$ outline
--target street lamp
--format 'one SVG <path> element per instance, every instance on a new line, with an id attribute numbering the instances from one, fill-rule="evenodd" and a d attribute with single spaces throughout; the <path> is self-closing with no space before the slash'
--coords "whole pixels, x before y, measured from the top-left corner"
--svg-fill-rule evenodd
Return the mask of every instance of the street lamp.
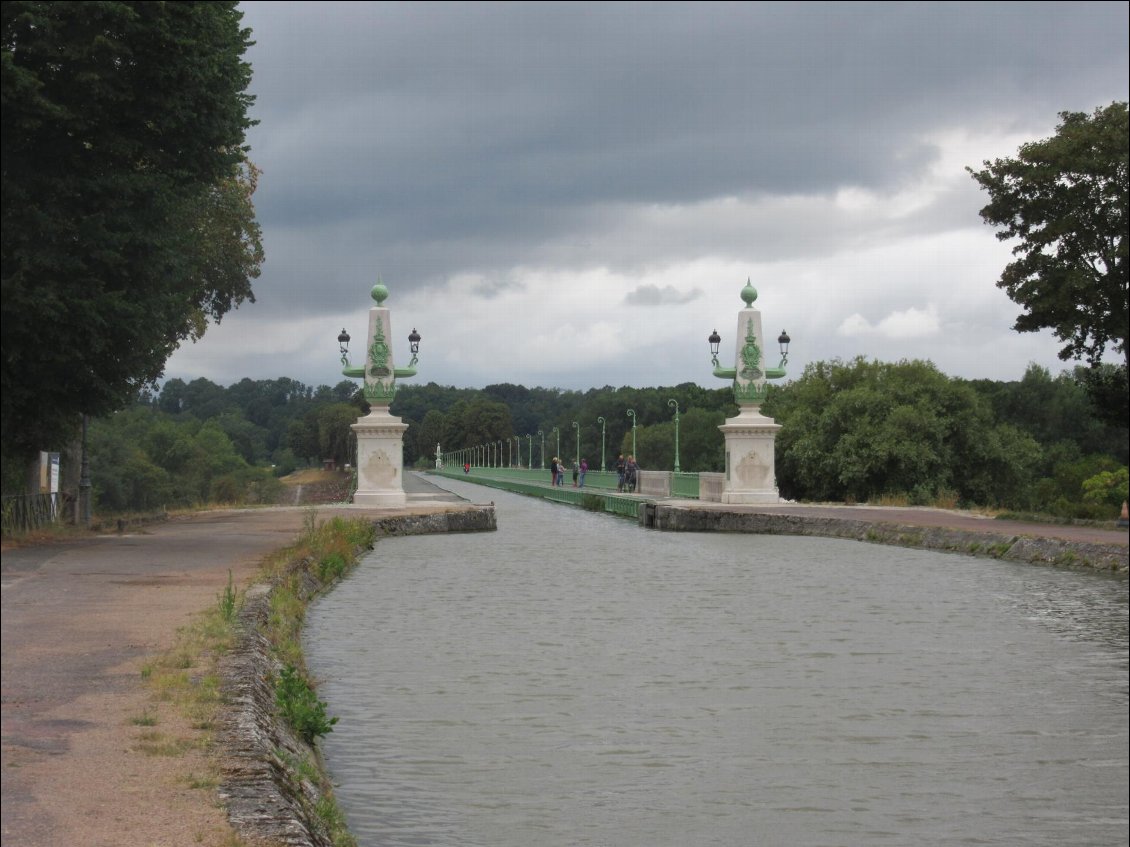
<path id="1" fill-rule="evenodd" d="M 409 363 L 408 367 L 410 368 L 418 364 L 418 354 L 421 337 L 414 327 L 408 338 L 410 342 L 410 351 L 412 354 L 412 358 Z"/>
<path id="2" fill-rule="evenodd" d="M 344 327 L 338 337 L 341 359 L 343 367 L 349 366 L 348 353 L 348 347 L 350 340 L 350 336 Z"/>
<path id="3" fill-rule="evenodd" d="M 779 347 L 782 358 L 781 361 L 781 366 L 787 363 L 787 357 L 788 347 L 791 341 L 791 340 L 786 331 L 782 330 L 782 332 L 778 338 Z"/>
<path id="4" fill-rule="evenodd" d="M 669 398 L 668 405 L 674 407 L 675 411 L 675 443 L 674 466 L 674 473 L 680 473 L 679 448 L 679 426 L 680 414 L 677 400 Z"/>
<path id="5" fill-rule="evenodd" d="M 541 450 L 540 454 L 541 462 L 541 467 L 544 471 L 545 467 L 544 454 L 544 432 L 539 429 L 537 433 L 539 435 L 541 443 Z"/>
<path id="6" fill-rule="evenodd" d="M 636 436 L 637 416 L 635 411 L 629 408 L 626 415 L 632 419 L 632 454 L 633 458 L 636 454 Z"/>
<path id="7" fill-rule="evenodd" d="M 597 422 L 601 424 L 602 432 L 601 457 L 601 470 L 602 472 L 606 471 L 605 456 L 605 430 L 606 422 L 604 416 L 598 416 Z"/>
<path id="8" fill-rule="evenodd" d="M 532 471 L 532 434 L 527 434 L 528 444 L 528 469 Z"/>
<path id="9" fill-rule="evenodd" d="M 502 447 L 503 443 L 501 439 L 497 441 L 497 460 L 496 467 L 501 467 Z"/>
<path id="10" fill-rule="evenodd" d="M 556 433 L 556 448 L 555 457 L 560 459 L 560 431 L 558 427 L 554 426 L 551 431 L 551 434 Z"/>
<path id="11" fill-rule="evenodd" d="M 580 457 L 580 437 L 579 424 L 577 421 L 573 421 L 571 425 L 576 431 L 576 440 L 575 465 L 579 467 Z"/>

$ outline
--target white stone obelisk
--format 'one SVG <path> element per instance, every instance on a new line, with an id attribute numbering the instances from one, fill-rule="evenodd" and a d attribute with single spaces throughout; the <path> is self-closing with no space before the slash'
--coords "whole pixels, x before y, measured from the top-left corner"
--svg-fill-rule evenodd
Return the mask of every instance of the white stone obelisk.
<path id="1" fill-rule="evenodd" d="M 764 358 L 765 346 L 760 312 L 752 306 L 757 297 L 756 290 L 748 283 L 740 294 L 747 307 L 739 311 L 735 344 L 735 369 L 715 368 L 715 376 L 733 378 L 734 395 L 740 412 L 719 427 L 725 438 L 725 471 L 721 501 L 730 504 L 753 504 L 776 503 L 780 499 L 775 476 L 775 439 L 780 427 L 774 420 L 762 414 L 760 407 L 766 395 L 766 379 L 784 376 L 783 367 L 766 368 Z"/>
<path id="2" fill-rule="evenodd" d="M 351 428 L 357 436 L 357 488 L 352 499 L 355 505 L 371 507 L 394 507 L 403 505 L 408 501 L 403 486 L 403 435 L 409 426 L 389 413 L 389 406 L 395 394 L 395 378 L 399 375 L 394 366 L 390 340 L 391 336 L 390 310 L 382 304 L 388 293 L 384 285 L 379 282 L 370 293 L 377 305 L 369 309 L 368 330 L 363 392 L 370 407 L 370 414 L 360 417 Z M 349 369 L 348 376 L 357 376 L 356 369 Z"/>

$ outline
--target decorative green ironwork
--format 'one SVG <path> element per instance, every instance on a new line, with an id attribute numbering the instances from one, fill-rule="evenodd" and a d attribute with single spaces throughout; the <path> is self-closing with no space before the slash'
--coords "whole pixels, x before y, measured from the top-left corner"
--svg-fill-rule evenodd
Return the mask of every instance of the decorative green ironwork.
<path id="1" fill-rule="evenodd" d="M 382 379 L 391 375 L 389 364 L 391 351 L 385 339 L 383 332 L 382 322 L 378 319 L 375 323 L 373 341 L 369 349 L 369 366 L 368 371 L 369 375 L 375 378 Z"/>
<path id="2" fill-rule="evenodd" d="M 733 389 L 735 400 L 739 405 L 760 404 L 767 398 L 768 392 L 768 385 L 764 383 L 757 383 L 751 382 L 743 385 L 743 384 L 735 380 L 733 384 Z"/>
<path id="3" fill-rule="evenodd" d="M 363 394 L 367 402 L 371 405 L 390 405 L 395 396 L 397 389 L 395 382 L 385 383 L 378 381 L 379 382 L 366 383 L 363 388 Z"/>
<path id="4" fill-rule="evenodd" d="M 747 332 L 744 344 L 740 354 L 742 365 L 740 372 L 741 378 L 747 380 L 756 380 L 762 378 L 763 374 L 761 367 L 761 353 L 754 334 L 753 322 L 751 318 L 747 323 Z"/>

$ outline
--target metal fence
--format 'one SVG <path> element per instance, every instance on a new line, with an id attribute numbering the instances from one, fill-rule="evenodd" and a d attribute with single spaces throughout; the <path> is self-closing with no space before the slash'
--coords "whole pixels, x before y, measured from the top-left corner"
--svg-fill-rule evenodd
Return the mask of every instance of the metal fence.
<path id="1" fill-rule="evenodd" d="M 550 471 L 545 469 L 474 467 L 467 473 L 461 466 L 449 466 L 428 472 L 541 498 L 599 510 L 634 518 L 638 516 L 639 507 L 649 496 L 697 498 L 700 490 L 699 473 L 646 472 L 650 483 L 657 486 L 654 491 L 645 490 L 642 484 L 639 491 L 633 493 L 617 491 L 617 473 L 609 471 L 588 471 L 583 487 L 572 487 L 571 471 L 566 470 L 564 486 L 558 487 L 550 484 Z"/>
<path id="2" fill-rule="evenodd" d="M 3 535 L 34 530 L 63 519 L 63 499 L 61 493 L 47 494 L 3 496 L 0 512 Z"/>

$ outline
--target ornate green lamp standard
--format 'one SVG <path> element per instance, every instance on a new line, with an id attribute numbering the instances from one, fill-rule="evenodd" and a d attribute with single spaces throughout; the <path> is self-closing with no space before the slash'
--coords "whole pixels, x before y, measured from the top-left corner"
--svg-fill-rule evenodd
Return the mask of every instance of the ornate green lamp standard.
<path id="1" fill-rule="evenodd" d="M 637 416 L 635 411 L 629 408 L 626 415 L 632 419 L 632 457 L 636 456 L 636 434 Z"/>
<path id="2" fill-rule="evenodd" d="M 738 415 L 719 427 L 724 434 L 726 450 L 726 468 L 721 498 L 723 503 L 765 503 L 779 501 L 775 478 L 775 438 L 780 426 L 759 411 L 767 395 L 766 380 L 784 378 L 790 339 L 784 330 L 778 338 L 781 357 L 777 367 L 766 367 L 763 358 L 764 343 L 761 325 L 761 313 L 752 306 L 758 295 L 748 280 L 740 295 L 746 307 L 739 311 L 736 337 L 735 368 L 721 368 L 718 356 L 721 339 L 716 328 L 708 338 L 716 377 L 731 380 L 735 401 L 740 409 Z"/>
<path id="3" fill-rule="evenodd" d="M 541 467 L 544 471 L 545 467 L 544 454 L 545 450 L 544 445 L 544 432 L 540 429 L 536 432 L 540 438 L 541 442 Z"/>
<path id="4" fill-rule="evenodd" d="M 605 453 L 605 433 L 606 421 L 603 416 L 598 416 L 597 422 L 601 424 L 602 439 L 601 440 L 601 471 L 606 472 Z"/>
<path id="5" fill-rule="evenodd" d="M 551 434 L 556 434 L 556 448 L 555 457 L 560 458 L 560 431 L 558 427 L 554 426 L 551 431 Z"/>
<path id="6" fill-rule="evenodd" d="M 396 379 L 416 376 L 420 337 L 414 328 L 409 338 L 412 357 L 407 368 L 395 368 L 389 340 L 391 336 L 390 310 L 383 305 L 389 290 L 379 281 L 369 292 L 376 304 L 369 311 L 366 357 L 364 366 L 351 366 L 348 355 L 349 334 L 343 329 L 338 338 L 341 351 L 342 373 L 346 377 L 363 379 L 363 393 L 371 411 L 350 427 L 357 434 L 357 488 L 352 499 L 355 504 L 367 506 L 403 505 L 407 499 L 403 489 L 403 434 L 408 426 L 389 413 L 389 406 L 396 394 Z"/>
<path id="7" fill-rule="evenodd" d="M 575 460 L 574 464 L 579 467 L 580 459 L 580 433 L 579 424 L 577 421 L 573 421 L 571 425 L 576 431 L 576 443 Z"/>
<path id="8" fill-rule="evenodd" d="M 679 427 L 680 413 L 677 400 L 669 398 L 668 405 L 674 407 L 675 411 L 675 415 L 674 419 L 675 425 L 675 437 L 674 470 L 675 474 L 680 472 L 679 449 Z"/>
<path id="9" fill-rule="evenodd" d="M 527 437 L 528 443 L 528 470 L 532 470 L 532 434 L 527 433 Z"/>

